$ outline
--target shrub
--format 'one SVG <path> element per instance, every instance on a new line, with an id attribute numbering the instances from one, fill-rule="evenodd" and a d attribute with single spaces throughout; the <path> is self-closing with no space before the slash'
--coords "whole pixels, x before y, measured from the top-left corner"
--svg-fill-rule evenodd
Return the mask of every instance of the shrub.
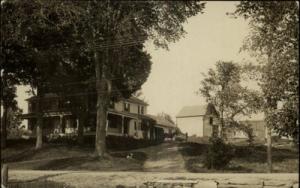
<path id="1" fill-rule="evenodd" d="M 234 152 L 232 146 L 228 144 L 225 144 L 223 140 L 220 138 L 210 138 L 209 142 L 210 142 L 207 153 L 206 154 L 204 164 L 208 169 L 222 169 L 226 167 L 234 156 Z"/>
<path id="2" fill-rule="evenodd" d="M 253 146 L 255 136 L 254 133 L 253 129 L 250 124 L 246 124 L 241 126 L 241 130 L 246 134 L 248 139 L 247 140 L 247 141 L 249 145 L 249 146 Z"/>

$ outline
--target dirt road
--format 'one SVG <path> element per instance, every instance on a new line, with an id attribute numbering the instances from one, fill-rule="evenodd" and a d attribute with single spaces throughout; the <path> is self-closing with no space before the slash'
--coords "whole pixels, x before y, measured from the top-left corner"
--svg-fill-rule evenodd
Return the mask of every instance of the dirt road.
<path id="1" fill-rule="evenodd" d="M 152 172 L 188 172 L 185 168 L 185 162 L 180 152 L 179 151 L 179 145 L 173 142 L 168 142 L 170 143 L 164 143 L 160 145 L 157 146 L 153 146 L 145 149 L 140 150 L 143 151 L 147 156 L 147 158 L 144 163 L 143 170 L 143 171 Z"/>

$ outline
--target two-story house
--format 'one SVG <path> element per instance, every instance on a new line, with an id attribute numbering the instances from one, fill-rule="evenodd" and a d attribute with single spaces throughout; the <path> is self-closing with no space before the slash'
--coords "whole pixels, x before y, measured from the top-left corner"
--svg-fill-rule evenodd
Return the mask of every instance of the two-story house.
<path id="1" fill-rule="evenodd" d="M 162 128 L 155 126 L 156 120 L 146 115 L 148 104 L 142 100 L 135 97 L 131 97 L 128 99 L 123 99 L 116 102 L 111 102 L 108 110 L 107 117 L 106 134 L 109 135 L 133 137 L 137 139 L 149 139 L 154 140 L 163 139 L 164 135 L 164 131 Z M 74 109 L 72 109 L 67 105 L 69 101 L 64 100 L 55 94 L 49 93 L 43 97 L 42 101 L 43 127 L 43 132 L 44 136 L 54 133 L 62 135 L 71 134 L 76 134 L 78 129 L 79 119 L 74 112 Z M 87 120 L 84 123 L 84 135 L 94 135 L 96 128 L 96 119 L 95 100 L 87 98 L 87 103 L 91 106 L 89 111 Z M 35 130 L 37 111 L 37 97 L 32 97 L 28 99 L 28 114 L 23 114 L 23 118 L 28 120 L 28 127 L 33 133 L 35 136 Z"/>

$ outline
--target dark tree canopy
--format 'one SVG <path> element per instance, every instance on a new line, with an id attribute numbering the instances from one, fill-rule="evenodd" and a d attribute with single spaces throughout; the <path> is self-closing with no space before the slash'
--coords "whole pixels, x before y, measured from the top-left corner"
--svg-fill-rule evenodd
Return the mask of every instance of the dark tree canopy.
<path id="1" fill-rule="evenodd" d="M 107 107 L 108 102 L 111 98 L 128 97 L 133 93 L 140 89 L 150 73 L 151 66 L 150 55 L 144 50 L 144 43 L 150 38 L 156 46 L 167 48 L 167 43 L 177 41 L 184 33 L 183 24 L 189 17 L 194 16 L 203 10 L 205 3 L 197 1 L 135 1 L 129 3 L 125 1 L 59 1 L 37 0 L 30 1 L 8 0 L 1 4 L 5 9 L 10 33 L 7 34 L 12 38 L 12 45 L 18 45 L 25 49 L 25 60 L 29 62 L 32 69 L 24 71 L 29 78 L 29 83 L 36 87 L 40 96 L 52 89 L 56 90 L 53 85 L 62 81 L 88 81 L 95 80 L 94 88 L 97 95 L 96 151 L 100 157 L 105 153 L 105 131 Z M 38 131 L 40 136 L 42 131 Z M 8 15 L 13 12 L 12 16 Z"/>

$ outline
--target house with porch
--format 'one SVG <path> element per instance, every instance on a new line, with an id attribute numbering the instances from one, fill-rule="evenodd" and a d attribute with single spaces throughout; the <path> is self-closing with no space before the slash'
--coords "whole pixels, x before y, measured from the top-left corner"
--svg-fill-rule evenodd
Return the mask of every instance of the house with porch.
<path id="1" fill-rule="evenodd" d="M 172 138 L 176 132 L 176 124 L 175 124 L 172 122 L 160 116 L 148 115 L 147 116 L 155 120 L 155 127 L 163 129 L 164 137 L 167 138 Z"/>
<path id="2" fill-rule="evenodd" d="M 148 104 L 142 100 L 135 97 L 131 97 L 127 99 L 122 99 L 116 102 L 110 102 L 107 117 L 106 134 L 109 135 L 132 137 L 136 139 L 162 140 L 164 136 L 164 132 L 163 128 L 155 126 L 156 120 L 147 115 L 147 108 Z M 63 99 L 57 95 L 52 93 L 48 93 L 41 99 L 42 103 L 43 125 L 43 135 L 46 136 L 50 134 L 57 134 L 62 135 L 73 134 L 77 134 L 79 122 L 79 116 L 78 118 L 72 109 L 65 104 L 69 102 Z M 86 97 L 87 103 L 89 107 L 88 117 L 84 123 L 84 135 L 95 135 L 96 127 L 96 115 L 95 100 Z M 28 113 L 21 116 L 28 121 L 28 129 L 30 129 L 34 136 L 36 131 L 37 103 L 37 97 L 32 97 L 27 99 L 28 105 Z"/>

